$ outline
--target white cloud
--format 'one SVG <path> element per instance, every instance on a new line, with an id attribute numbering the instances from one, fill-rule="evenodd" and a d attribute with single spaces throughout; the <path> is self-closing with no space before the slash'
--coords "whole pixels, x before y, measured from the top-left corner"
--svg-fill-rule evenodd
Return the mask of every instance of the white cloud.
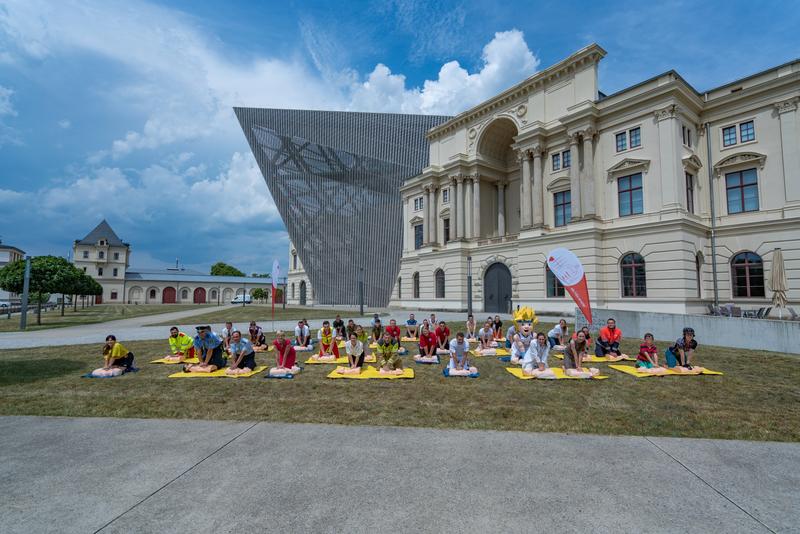
<path id="1" fill-rule="evenodd" d="M 0 85 L 0 148 L 6 144 L 21 144 L 21 140 L 18 131 L 4 122 L 3 117 L 10 117 L 17 116 L 17 112 L 13 105 L 11 97 L 15 92 L 11 89 Z"/>
<path id="2" fill-rule="evenodd" d="M 63 129 L 69 129 L 71 126 L 71 121 L 67 119 L 63 119 L 57 122 L 58 126 Z"/>
<path id="3" fill-rule="evenodd" d="M 12 89 L 2 86 L 0 86 L 0 116 L 16 116 L 17 114 L 16 110 L 15 110 L 11 100 L 11 96 L 15 93 Z"/>
<path id="4" fill-rule="evenodd" d="M 406 88 L 405 77 L 399 74 L 394 74 L 384 64 L 379 64 L 362 84 L 354 90 L 350 105 L 352 109 L 376 111 L 399 111 L 409 113 L 440 114 L 456 114 L 475 105 L 536 72 L 539 62 L 527 46 L 522 32 L 517 30 L 496 33 L 494 37 L 483 49 L 482 58 L 483 64 L 479 71 L 471 74 L 456 61 L 448 62 L 441 67 L 437 79 L 425 81 L 422 88 Z"/>

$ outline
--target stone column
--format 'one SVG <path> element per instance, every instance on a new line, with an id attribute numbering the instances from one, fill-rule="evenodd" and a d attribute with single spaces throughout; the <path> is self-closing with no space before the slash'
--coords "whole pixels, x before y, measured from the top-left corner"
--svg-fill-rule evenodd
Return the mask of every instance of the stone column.
<path id="1" fill-rule="evenodd" d="M 506 234 L 505 225 L 505 183 L 498 182 L 496 186 L 497 187 L 498 217 L 498 236 L 502 237 Z"/>
<path id="2" fill-rule="evenodd" d="M 477 175 L 472 176 L 473 184 L 473 237 L 477 238 L 481 237 L 480 203 L 480 176 L 476 174 Z"/>
<path id="3" fill-rule="evenodd" d="M 451 177 L 450 182 L 450 226 L 451 240 L 455 240 L 460 238 L 458 231 L 458 225 L 457 221 L 460 216 L 457 199 L 457 183 L 455 177 Z"/>
<path id="4" fill-rule="evenodd" d="M 658 125 L 659 136 L 661 193 L 662 208 L 669 208 L 673 209 L 680 208 L 683 204 L 682 200 L 684 196 L 681 192 L 684 184 L 684 173 L 680 164 L 681 158 L 679 143 L 678 113 L 676 105 L 671 105 L 663 109 L 656 111 L 655 115 Z M 647 188 L 643 178 L 643 188 Z"/>
<path id="5" fill-rule="evenodd" d="M 544 215 L 543 211 L 544 201 L 543 175 L 542 164 L 542 151 L 541 147 L 537 145 L 532 151 L 533 158 L 532 162 L 533 172 L 533 177 L 532 214 L 532 224 L 534 228 L 539 228 L 543 227 L 544 221 Z"/>
<path id="6" fill-rule="evenodd" d="M 433 194 L 433 190 L 432 186 L 426 186 L 424 189 L 425 194 L 424 199 L 425 205 L 423 210 L 424 216 L 424 223 L 425 225 L 423 234 L 424 238 L 424 245 L 432 244 L 435 241 L 434 226 L 432 214 Z"/>
<path id="7" fill-rule="evenodd" d="M 465 194 L 464 203 L 465 207 L 464 212 L 465 238 L 470 239 L 474 237 L 472 228 L 473 224 L 472 209 L 473 211 L 473 183 L 470 176 L 466 176 L 464 179 Z"/>
<path id="8" fill-rule="evenodd" d="M 590 127 L 583 132 L 583 151 L 582 170 L 583 174 L 582 179 L 583 189 L 582 193 L 583 203 L 583 215 L 587 217 L 593 217 L 596 215 L 598 206 L 595 196 L 595 185 L 593 173 L 593 138 L 595 133 L 594 129 Z"/>
<path id="9" fill-rule="evenodd" d="M 775 109 L 778 115 L 780 125 L 781 143 L 783 158 L 784 183 L 786 202 L 794 204 L 800 202 L 800 152 L 798 148 L 800 144 L 800 123 L 797 110 L 800 99 L 796 97 L 791 99 L 774 104 Z"/>
<path id="10" fill-rule="evenodd" d="M 531 216 L 531 166 L 530 153 L 526 150 L 519 150 L 517 154 L 517 158 L 519 162 L 521 170 L 520 187 L 520 225 L 522 229 L 530 228 L 532 219 Z"/>
<path id="11" fill-rule="evenodd" d="M 582 219 L 581 200 L 582 194 L 578 161 L 578 150 L 579 134 L 575 133 L 568 136 L 570 148 L 571 161 L 570 172 L 571 204 L 571 210 L 572 220 L 575 221 Z"/>
<path id="12" fill-rule="evenodd" d="M 412 218 L 410 208 L 410 203 L 411 197 L 406 197 L 403 202 L 403 237 L 403 250 L 414 250 L 413 235 L 413 227 L 410 226 L 409 222 Z M 424 231 L 423 233 L 423 238 L 427 235 Z M 428 224 L 426 220 L 424 224 Z M 289 268 L 291 270 L 291 262 Z"/>
<path id="13" fill-rule="evenodd" d="M 438 233 L 439 224 L 438 223 L 438 199 L 441 188 L 436 185 L 432 187 L 430 207 L 429 205 L 431 217 L 431 245 L 434 246 L 439 244 Z"/>
<path id="14" fill-rule="evenodd" d="M 465 236 L 465 212 L 464 205 L 465 207 L 464 198 L 464 180 L 462 175 L 456 176 L 457 192 L 456 197 L 458 206 L 457 231 L 458 239 L 463 239 Z"/>

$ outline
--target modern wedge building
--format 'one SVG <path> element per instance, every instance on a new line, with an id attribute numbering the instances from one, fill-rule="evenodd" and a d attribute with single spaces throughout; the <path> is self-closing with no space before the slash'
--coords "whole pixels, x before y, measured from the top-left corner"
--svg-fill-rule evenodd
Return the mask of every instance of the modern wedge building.
<path id="1" fill-rule="evenodd" d="M 403 215 L 400 188 L 405 181 L 421 172 L 429 163 L 428 145 L 425 135 L 428 130 L 446 121 L 449 117 L 414 115 L 244 108 L 236 108 L 235 112 L 289 233 L 293 254 L 290 266 L 287 292 L 289 303 L 358 304 L 358 278 L 363 275 L 364 301 L 369 306 L 387 306 L 399 270 L 403 239 Z"/>
<path id="2" fill-rule="evenodd" d="M 782 249 L 790 303 L 800 303 L 800 59 L 701 93 L 672 70 L 608 96 L 598 90 L 598 65 L 607 52 L 593 44 L 427 132 L 431 163 L 403 185 L 403 254 L 390 305 L 397 307 L 464 310 L 467 305 L 467 275 L 471 267 L 475 311 L 506 311 L 520 303 L 544 311 L 571 311 L 575 306 L 545 265 L 548 251 L 565 246 L 575 252 L 584 264 L 593 305 L 615 309 L 685 312 L 702 311 L 714 298 L 748 308 L 768 305 L 772 289 L 771 271 L 776 249 Z"/>

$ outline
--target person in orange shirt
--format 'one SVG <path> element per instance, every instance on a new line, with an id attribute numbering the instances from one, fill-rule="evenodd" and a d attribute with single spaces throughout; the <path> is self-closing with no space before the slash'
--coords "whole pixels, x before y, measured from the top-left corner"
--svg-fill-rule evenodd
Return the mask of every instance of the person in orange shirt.
<path id="1" fill-rule="evenodd" d="M 608 356 L 619 357 L 622 355 L 620 347 L 620 343 L 622 339 L 622 333 L 620 329 L 616 327 L 615 319 L 609 318 L 606 326 L 600 329 L 597 340 L 595 344 L 595 356 L 600 357 Z"/>

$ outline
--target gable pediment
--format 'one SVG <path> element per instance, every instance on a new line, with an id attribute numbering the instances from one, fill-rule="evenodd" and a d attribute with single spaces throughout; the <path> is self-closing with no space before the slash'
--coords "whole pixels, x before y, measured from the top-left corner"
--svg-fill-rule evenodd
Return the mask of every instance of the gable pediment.
<path id="1" fill-rule="evenodd" d="M 684 168 L 689 169 L 696 171 L 702 168 L 702 163 L 698 156 L 694 154 L 682 159 L 682 161 Z"/>
<path id="2" fill-rule="evenodd" d="M 444 208 L 439 212 L 440 219 L 441 218 L 448 218 L 450 215 L 450 208 L 448 207 Z"/>
<path id="3" fill-rule="evenodd" d="M 551 192 L 556 191 L 569 189 L 571 184 L 569 176 L 562 176 L 550 182 L 547 186 L 547 190 Z"/>
<path id="4" fill-rule="evenodd" d="M 415 225 L 421 223 L 423 223 L 423 219 L 421 216 L 417 215 L 416 215 L 410 219 L 410 224 Z"/>
<path id="5" fill-rule="evenodd" d="M 645 173 L 649 171 L 650 160 L 626 158 L 606 170 L 607 174 L 608 180 L 612 180 L 614 177 L 632 172 L 641 172 Z"/>
<path id="6" fill-rule="evenodd" d="M 763 169 L 767 157 L 766 155 L 753 152 L 742 152 L 727 156 L 714 165 L 713 169 L 716 176 L 719 176 L 727 170 L 743 166 L 756 164 L 761 169 Z"/>

